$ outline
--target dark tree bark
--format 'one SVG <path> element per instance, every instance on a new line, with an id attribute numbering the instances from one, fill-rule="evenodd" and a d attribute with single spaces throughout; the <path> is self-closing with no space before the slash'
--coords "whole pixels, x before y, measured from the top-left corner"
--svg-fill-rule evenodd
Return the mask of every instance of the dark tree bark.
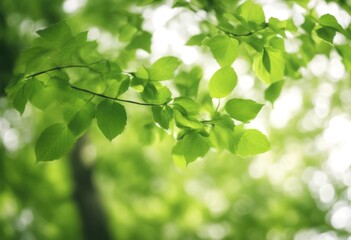
<path id="1" fill-rule="evenodd" d="M 107 240 L 112 239 L 108 230 L 107 219 L 104 211 L 96 188 L 93 179 L 93 166 L 85 163 L 81 153 L 87 141 L 87 137 L 84 136 L 78 140 L 74 146 L 70 155 L 70 159 L 74 189 L 73 197 L 76 203 L 80 217 L 82 226 L 83 236 L 85 240 Z"/>

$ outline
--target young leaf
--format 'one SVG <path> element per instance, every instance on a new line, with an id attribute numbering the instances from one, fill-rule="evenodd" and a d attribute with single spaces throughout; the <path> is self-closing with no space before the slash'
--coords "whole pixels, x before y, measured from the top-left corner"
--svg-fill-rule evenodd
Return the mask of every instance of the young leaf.
<path id="1" fill-rule="evenodd" d="M 77 136 L 81 134 L 90 126 L 91 122 L 95 115 L 95 109 L 96 105 L 91 102 L 89 102 L 84 105 L 80 111 L 75 114 L 68 124 L 69 129 Z"/>
<path id="2" fill-rule="evenodd" d="M 26 104 L 28 100 L 28 99 L 25 93 L 25 89 L 26 88 L 22 87 L 15 96 L 13 100 L 13 104 L 14 108 L 18 110 L 21 115 L 22 115 L 25 109 Z"/>
<path id="3" fill-rule="evenodd" d="M 63 21 L 52 25 L 47 28 L 42 30 L 38 30 L 37 33 L 39 35 L 43 38 L 51 42 L 62 42 L 72 37 L 71 29 L 67 23 Z"/>
<path id="4" fill-rule="evenodd" d="M 336 32 L 333 28 L 327 27 L 321 27 L 316 30 L 317 35 L 322 39 L 329 43 L 333 44 L 333 40 L 336 34 Z"/>
<path id="5" fill-rule="evenodd" d="M 20 113 L 22 115 L 25 109 L 26 104 L 28 100 L 28 97 L 25 90 L 26 80 L 24 80 L 24 75 L 22 74 L 16 77 L 17 78 L 12 79 L 9 85 L 6 89 L 7 96 L 12 100 L 13 105 Z"/>
<path id="6" fill-rule="evenodd" d="M 270 144 L 266 136 L 259 131 L 254 129 L 247 129 L 249 130 L 245 130 L 239 135 L 239 139 L 236 140 L 236 144 L 234 152 L 239 156 L 243 157 L 247 157 L 266 152 L 270 150 L 271 148 Z"/>
<path id="7" fill-rule="evenodd" d="M 227 149 L 229 150 L 233 148 L 234 137 L 233 134 L 233 129 L 228 128 L 220 125 L 213 125 L 215 126 L 211 128 L 210 135 L 209 139 L 211 143 L 211 145 L 219 150 Z"/>
<path id="8" fill-rule="evenodd" d="M 340 24 L 339 24 L 334 16 L 329 14 L 324 14 L 326 15 L 321 16 L 319 20 L 319 23 L 323 26 L 332 28 L 337 31 L 342 32 L 340 33 L 344 32 L 344 30 Z"/>
<path id="9" fill-rule="evenodd" d="M 171 93 L 169 89 L 167 87 L 160 84 L 156 82 L 154 83 L 150 82 L 148 83 L 147 83 L 143 90 L 143 91 L 141 94 L 142 99 L 147 103 L 154 104 L 162 104 L 170 100 L 171 98 Z"/>
<path id="10" fill-rule="evenodd" d="M 167 80 L 173 78 L 175 70 L 178 68 L 181 62 L 178 58 L 169 56 L 171 57 L 164 57 L 159 59 L 155 62 L 153 64 L 150 68 L 149 71 L 150 76 L 150 80 L 155 81 L 160 81 Z"/>
<path id="11" fill-rule="evenodd" d="M 260 4 L 256 4 L 251 0 L 249 0 L 240 5 L 238 9 L 239 13 L 239 16 L 247 23 L 254 26 L 259 25 L 261 25 L 265 23 L 265 15 L 261 5 Z"/>
<path id="12" fill-rule="evenodd" d="M 147 69 L 145 67 L 141 66 L 142 67 L 138 67 L 136 72 L 135 75 L 137 78 L 144 79 L 149 79 L 149 73 Z"/>
<path id="13" fill-rule="evenodd" d="M 75 140 L 74 136 L 65 124 L 59 123 L 61 124 L 55 124 L 50 126 L 43 131 L 38 140 L 35 146 L 35 152 L 37 161 L 49 161 L 57 159 L 61 157 L 66 153 L 67 153 L 70 148 Z"/>
<path id="14" fill-rule="evenodd" d="M 237 76 L 233 68 L 228 66 L 225 66 L 220 69 L 214 73 L 214 74 L 210 80 L 209 85 L 209 92 L 211 97 L 216 98 L 221 98 L 226 96 L 230 94 L 235 87 L 237 83 Z"/>
<path id="15" fill-rule="evenodd" d="M 230 100 L 226 103 L 225 108 L 226 112 L 233 118 L 240 121 L 245 122 L 247 122 L 255 118 L 263 106 L 263 104 L 256 103 L 255 101 L 247 99 L 239 99 L 235 98 Z"/>
<path id="16" fill-rule="evenodd" d="M 180 145 L 179 142 L 172 148 L 172 158 L 174 163 L 178 168 L 182 169 L 186 169 L 187 162 L 186 161 L 182 151 L 182 148 L 181 143 Z"/>
<path id="17" fill-rule="evenodd" d="M 198 133 L 194 131 L 184 136 L 182 140 L 177 142 L 172 151 L 174 155 L 183 155 L 187 163 L 188 164 L 192 162 L 198 158 L 203 156 L 209 151 L 210 147 L 209 143 L 208 138 L 204 137 Z"/>
<path id="18" fill-rule="evenodd" d="M 105 137 L 111 141 L 115 137 L 123 132 L 126 125 L 127 116 L 126 113 L 125 108 L 121 104 L 114 102 L 110 100 L 104 100 L 97 106 L 96 115 L 97 123 L 100 130 L 101 130 Z"/>
<path id="19" fill-rule="evenodd" d="M 45 87 L 43 83 L 37 79 L 33 78 L 34 79 L 29 79 L 26 84 L 24 89 L 27 97 L 34 106 L 42 110 L 44 110 L 49 104 L 55 100 L 55 88 L 51 87 Z"/>
<path id="20" fill-rule="evenodd" d="M 186 128 L 197 129 L 201 129 L 203 126 L 201 122 L 200 122 L 196 119 L 181 112 L 175 109 L 174 109 L 173 113 L 176 125 L 180 128 Z"/>
<path id="21" fill-rule="evenodd" d="M 202 41 L 206 38 L 207 34 L 203 33 L 195 35 L 193 35 L 186 43 L 187 46 L 200 46 L 202 45 Z"/>
<path id="22" fill-rule="evenodd" d="M 271 65 L 269 56 L 266 49 L 264 49 L 263 52 L 262 61 L 264 66 L 266 70 L 266 71 L 270 73 L 271 71 Z"/>
<path id="23" fill-rule="evenodd" d="M 179 73 L 174 80 L 175 85 L 181 96 L 194 97 L 196 97 L 198 92 L 199 84 L 200 81 L 202 77 L 202 68 L 201 68 L 197 66 L 193 68 L 188 72 L 183 71 Z"/>
<path id="24" fill-rule="evenodd" d="M 229 66 L 233 63 L 236 58 L 238 54 L 238 46 L 239 44 L 237 40 L 230 37 L 222 34 L 219 34 L 207 41 L 207 44 L 215 58 L 220 65 L 221 66 Z"/>
<path id="25" fill-rule="evenodd" d="M 199 113 L 199 104 L 192 99 L 187 97 L 178 97 L 174 99 L 174 108 L 185 114 L 190 115 L 195 115 Z"/>
<path id="26" fill-rule="evenodd" d="M 265 91 L 265 99 L 273 104 L 275 101 L 279 96 L 281 92 L 282 88 L 284 84 L 284 81 L 282 80 L 277 82 L 276 82 L 270 85 Z"/>
<path id="27" fill-rule="evenodd" d="M 253 68 L 257 76 L 264 82 L 268 84 L 271 83 L 281 80 L 283 78 L 284 74 L 285 67 L 284 60 L 282 52 L 276 49 L 270 48 L 265 48 L 263 52 L 262 53 L 258 53 L 254 59 L 253 66 Z"/>
<path id="28" fill-rule="evenodd" d="M 134 37 L 128 46 L 126 47 L 128 50 L 133 49 L 142 49 L 149 53 L 151 52 L 151 48 L 152 36 L 149 32 L 142 31 L 144 32 L 142 32 Z"/>
<path id="29" fill-rule="evenodd" d="M 164 108 L 154 106 L 156 107 L 152 107 L 152 109 L 153 117 L 156 123 L 157 123 L 163 128 L 167 130 L 169 127 L 170 122 L 173 118 L 173 114 L 172 110 L 169 106 L 165 106 Z"/>

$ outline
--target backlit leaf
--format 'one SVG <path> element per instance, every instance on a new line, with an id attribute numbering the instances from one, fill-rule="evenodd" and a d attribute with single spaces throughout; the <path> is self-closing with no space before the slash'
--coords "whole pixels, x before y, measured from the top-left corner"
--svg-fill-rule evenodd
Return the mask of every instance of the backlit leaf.
<path id="1" fill-rule="evenodd" d="M 174 57 L 164 57 L 159 59 L 155 62 L 153 64 L 150 68 L 149 71 L 150 76 L 150 80 L 155 81 L 159 81 L 172 79 L 174 75 L 175 70 L 178 68 L 181 63 L 181 62 L 178 58 Z"/>
<path id="2" fill-rule="evenodd" d="M 266 152 L 270 150 L 271 148 L 270 144 L 266 136 L 259 131 L 254 129 L 247 129 L 249 130 L 244 130 L 239 136 L 239 138 L 236 142 L 235 151 L 233 152 L 239 156 L 243 157 L 247 157 Z"/>
<path id="3" fill-rule="evenodd" d="M 284 60 L 282 52 L 276 49 L 270 48 L 264 48 L 266 49 L 262 52 L 257 54 L 254 60 L 253 64 L 253 68 L 256 74 L 263 82 L 268 83 L 272 83 L 280 80 L 284 77 L 284 73 L 285 67 Z"/>
<path id="4" fill-rule="evenodd" d="M 54 160 L 60 158 L 65 154 L 66 154 L 73 144 L 75 139 L 74 135 L 72 133 L 65 124 L 56 124 L 52 125 L 44 130 L 40 136 L 35 146 L 35 152 L 37 161 L 49 161 Z"/>
<path id="5" fill-rule="evenodd" d="M 252 26 L 261 25 L 265 22 L 265 15 L 263 10 L 262 5 L 254 3 L 252 0 L 249 0 L 240 5 L 238 11 L 241 18 Z"/>
<path id="6" fill-rule="evenodd" d="M 172 151 L 173 155 L 179 155 L 184 156 L 184 158 L 187 163 L 188 164 L 192 162 L 198 158 L 203 156 L 209 151 L 210 147 L 208 138 L 204 137 L 198 133 L 193 131 L 194 132 L 188 133 L 190 134 L 185 135 L 183 139 L 177 142 Z"/>
<path id="7" fill-rule="evenodd" d="M 159 124 L 162 128 L 167 129 L 169 129 L 169 126 L 170 122 L 173 118 L 173 114 L 172 109 L 168 106 L 163 107 L 159 107 L 155 106 L 156 107 L 152 107 L 153 119 L 154 117 L 155 122 Z"/>
<path id="8" fill-rule="evenodd" d="M 247 122 L 255 118 L 263 106 L 263 104 L 256 103 L 255 101 L 248 99 L 240 99 L 236 98 L 230 100 L 226 103 L 225 108 L 226 111 L 231 117 L 235 119 L 243 122 Z"/>
<path id="9" fill-rule="evenodd" d="M 111 140 L 123 132 L 126 125 L 127 116 L 126 113 L 124 106 L 118 103 L 114 102 L 110 100 L 103 100 L 97 107 L 96 111 L 96 115 L 97 123 L 99 128 L 107 139 Z"/>
<path id="10" fill-rule="evenodd" d="M 319 20 L 319 23 L 324 26 L 327 27 L 333 28 L 335 30 L 340 32 L 344 32 L 344 30 L 340 24 L 339 24 L 334 16 L 330 14 L 326 14 L 322 16 L 321 16 Z"/>
<path id="11" fill-rule="evenodd" d="M 95 116 L 95 109 L 96 105 L 91 102 L 88 102 L 75 114 L 68 124 L 69 129 L 77 136 L 78 136 L 84 132 L 90 125 L 92 120 Z"/>
<path id="12" fill-rule="evenodd" d="M 226 96 L 230 94 L 235 87 L 237 83 L 237 76 L 233 68 L 228 66 L 225 66 L 214 73 L 214 74 L 210 80 L 209 85 L 209 92 L 212 98 L 221 98 Z"/>
<path id="13" fill-rule="evenodd" d="M 193 35 L 186 43 L 187 46 L 200 46 L 202 45 L 202 41 L 206 38 L 207 34 L 201 33 L 202 34 Z"/>
<path id="14" fill-rule="evenodd" d="M 219 34 L 212 38 L 206 43 L 209 47 L 211 51 L 218 63 L 222 66 L 229 66 L 233 63 L 236 58 L 238 54 L 238 44 L 239 44 L 237 40 L 222 34 Z"/>
<path id="15" fill-rule="evenodd" d="M 273 104 L 275 101 L 279 96 L 281 92 L 282 88 L 284 84 L 284 81 L 282 80 L 277 82 L 276 82 L 270 85 L 265 91 L 265 99 Z"/>

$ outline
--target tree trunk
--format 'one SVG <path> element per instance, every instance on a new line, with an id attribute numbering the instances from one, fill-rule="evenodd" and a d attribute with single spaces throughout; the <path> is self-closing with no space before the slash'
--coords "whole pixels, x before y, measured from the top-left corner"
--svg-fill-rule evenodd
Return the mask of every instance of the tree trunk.
<path id="1" fill-rule="evenodd" d="M 85 163 L 81 153 L 87 141 L 87 137 L 83 135 L 76 143 L 73 148 L 69 159 L 71 164 L 73 185 L 74 188 L 73 197 L 76 203 L 81 220 L 83 236 L 85 240 L 96 240 L 100 239 L 107 240 L 112 239 L 108 230 L 106 215 L 104 211 L 96 188 L 94 184 L 92 173 L 93 173 L 93 168 L 92 164 L 87 164 Z"/>

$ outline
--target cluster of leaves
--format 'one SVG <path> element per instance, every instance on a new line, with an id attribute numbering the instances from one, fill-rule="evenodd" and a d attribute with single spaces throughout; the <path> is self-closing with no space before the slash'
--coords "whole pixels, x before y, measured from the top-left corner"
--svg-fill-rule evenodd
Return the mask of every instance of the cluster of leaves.
<path id="1" fill-rule="evenodd" d="M 44 110 L 51 106 L 62 109 L 64 122 L 51 125 L 43 131 L 36 144 L 36 154 L 38 162 L 58 159 L 67 152 L 78 137 L 86 131 L 95 117 L 100 131 L 110 140 L 122 133 L 127 123 L 127 116 L 124 104 L 128 103 L 150 107 L 155 125 L 176 135 L 177 142 L 171 151 L 178 165 L 184 165 L 204 156 L 212 147 L 221 150 L 225 149 L 241 157 L 246 157 L 270 150 L 270 145 L 265 135 L 254 129 L 245 129 L 244 124 L 254 119 L 264 105 L 249 99 L 229 98 L 237 83 L 237 75 L 232 65 L 238 55 L 252 59 L 252 68 L 258 79 L 270 85 L 264 93 L 264 98 L 274 104 L 282 89 L 285 77 L 300 78 L 299 68 L 306 65 L 311 58 L 322 49 L 330 52 L 333 46 L 333 38 L 337 32 L 349 37 L 349 32 L 341 27 L 333 16 L 325 15 L 318 19 L 309 16 L 303 26 L 306 33 L 301 35 L 291 19 L 282 21 L 271 17 L 267 23 L 262 6 L 250 0 L 235 8 L 227 8 L 213 7 L 218 24 L 206 20 L 202 21 L 206 28 L 203 32 L 190 38 L 186 45 L 208 48 L 219 65 L 219 69 L 215 72 L 209 81 L 207 94 L 201 100 L 197 96 L 199 83 L 202 77 L 201 69 L 196 67 L 188 71 L 177 71 L 182 62 L 177 58 L 170 56 L 162 57 L 149 66 L 140 66 L 133 72 L 124 71 L 116 62 L 107 60 L 96 51 L 96 43 L 88 41 L 86 32 L 73 35 L 67 23 L 62 22 L 37 32 L 40 36 L 34 43 L 32 48 L 24 52 L 19 63 L 20 74 L 8 88 L 8 95 L 17 110 L 22 114 L 28 101 L 40 109 Z M 126 29 L 125 40 L 130 42 L 125 49 L 142 49 L 150 53 L 151 34 L 143 31 L 134 31 Z M 287 31 L 303 40 L 311 35 L 306 44 L 319 43 L 305 50 L 306 54 L 286 53 L 284 45 Z M 177 0 L 173 7 L 183 7 L 195 12 L 204 8 L 199 1 L 189 1 Z M 130 89 L 135 91 L 142 102 L 119 98 Z M 223 109 L 213 107 L 213 98 L 225 101 Z M 180 97 L 173 97 L 176 93 L 162 82 L 171 80 Z M 336 46 L 336 50 L 343 49 L 343 46 Z M 311 31 L 315 32 L 318 39 L 312 35 Z"/>

